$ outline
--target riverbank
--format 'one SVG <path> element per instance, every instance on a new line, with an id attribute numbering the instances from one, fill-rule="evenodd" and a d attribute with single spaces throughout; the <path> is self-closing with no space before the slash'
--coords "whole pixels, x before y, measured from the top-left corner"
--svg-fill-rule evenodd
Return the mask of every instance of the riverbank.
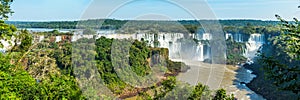
<path id="1" fill-rule="evenodd" d="M 264 98 L 260 95 L 256 93 L 250 89 L 245 85 L 245 83 L 249 83 L 255 76 L 254 74 L 251 74 L 251 71 L 246 69 L 241 66 L 239 66 L 227 65 L 226 68 L 225 75 L 224 73 L 224 78 L 221 84 L 221 88 L 223 88 L 230 94 L 234 94 L 235 97 L 239 100 L 264 100 Z"/>
<path id="2" fill-rule="evenodd" d="M 231 65 L 213 64 L 206 63 L 200 62 L 187 62 L 185 61 L 186 64 L 191 66 L 191 68 L 188 72 L 184 73 L 181 73 L 177 78 L 181 81 L 189 83 L 190 85 L 194 85 L 198 83 L 199 82 L 203 84 L 209 85 L 210 89 L 214 90 L 222 88 L 225 89 L 228 94 L 234 94 L 235 98 L 239 100 L 263 100 L 265 99 L 261 96 L 257 94 L 246 86 L 245 83 L 249 83 L 255 76 L 254 74 L 251 74 L 250 70 L 248 70 L 243 67 Z M 214 80 L 215 83 L 213 84 L 210 83 L 209 80 Z"/>
<path id="3" fill-rule="evenodd" d="M 249 88 L 258 94 L 262 95 L 262 96 L 268 100 L 296 100 L 296 94 L 291 93 L 293 92 L 282 91 L 278 91 L 276 86 L 272 85 L 272 81 L 265 79 L 263 71 L 261 70 L 262 66 L 257 63 L 257 61 L 256 60 L 253 64 L 249 65 L 244 65 L 245 68 L 253 71 L 253 75 L 254 73 L 256 76 L 251 82 L 246 84 Z"/>
<path id="4" fill-rule="evenodd" d="M 190 68 L 190 67 L 181 62 L 175 61 L 168 60 L 170 61 L 168 61 L 168 65 L 170 69 L 170 70 L 162 75 L 158 73 L 156 77 L 161 81 L 159 81 L 153 85 L 158 87 L 161 86 L 163 81 L 167 79 L 167 77 L 172 76 L 176 77 L 178 74 L 187 72 Z M 138 88 L 137 87 L 133 89 L 129 89 L 131 90 L 123 94 L 119 95 L 118 94 L 118 98 L 122 99 L 133 100 L 132 98 L 136 98 L 139 93 L 146 92 L 149 90 L 150 90 L 154 87 Z M 164 49 L 152 48 L 151 50 L 166 50 Z M 172 67 L 176 68 L 176 66 L 180 66 L 182 68 L 180 69 L 181 68 L 176 69 L 172 69 Z M 163 54 L 161 55 L 166 57 L 168 55 L 164 55 L 164 53 L 161 53 Z M 148 62 L 152 62 L 152 60 L 150 59 L 148 59 Z"/>

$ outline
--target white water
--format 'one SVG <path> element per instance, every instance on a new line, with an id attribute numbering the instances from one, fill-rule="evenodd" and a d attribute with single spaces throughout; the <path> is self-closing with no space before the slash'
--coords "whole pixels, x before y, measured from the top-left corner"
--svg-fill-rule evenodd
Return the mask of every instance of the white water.
<path id="1" fill-rule="evenodd" d="M 8 50 L 12 48 L 15 43 L 15 41 L 14 43 L 15 39 L 16 38 L 12 37 L 11 40 L 5 41 L 7 40 L 1 39 L 0 42 L 3 46 L 3 48 L 0 48 L 0 52 L 3 53 L 4 53 Z M 17 44 L 20 44 L 22 42 L 17 42 Z M 10 43 L 9 44 L 9 42 L 10 42 Z"/>
<path id="2" fill-rule="evenodd" d="M 243 42 L 244 40 L 243 39 L 243 35 L 239 33 L 235 33 L 237 34 L 234 34 L 233 39 L 234 37 L 234 41 L 239 42 Z"/>
<path id="3" fill-rule="evenodd" d="M 181 33 L 158 33 L 158 39 L 159 43 L 158 47 L 163 48 L 168 48 L 169 50 L 169 55 L 170 59 L 174 61 L 175 60 L 182 61 L 182 59 L 188 59 L 192 61 L 199 61 L 200 65 L 204 63 L 200 63 L 200 61 L 204 61 L 206 59 L 210 59 L 211 53 L 210 47 L 207 46 L 200 43 L 198 44 L 194 43 L 194 44 L 189 45 L 189 48 L 185 48 L 185 47 L 180 40 L 185 38 L 183 34 Z M 122 39 L 134 39 L 141 40 L 142 38 L 146 41 L 148 41 L 148 45 L 154 47 L 154 34 L 150 34 L 142 33 L 143 32 L 136 34 L 99 34 L 95 37 L 97 38 L 101 38 L 99 37 L 103 36 L 107 38 Z M 247 48 L 245 52 L 244 56 L 250 59 L 254 58 L 255 56 L 256 51 L 261 47 L 264 42 L 264 35 L 258 34 L 251 34 L 247 44 L 246 43 Z M 246 86 L 243 84 L 241 84 L 241 82 L 248 83 L 256 76 L 249 70 L 243 69 L 245 70 L 241 70 L 237 73 L 240 73 L 239 78 L 237 83 L 235 83 L 238 87 L 246 90 L 249 91 L 250 95 L 252 98 L 263 99 L 263 98 L 252 91 Z M 200 66 L 202 67 L 196 67 L 190 68 L 192 69 L 187 72 L 183 74 L 186 74 L 187 76 L 188 77 L 183 79 L 191 79 L 193 80 L 193 76 L 197 74 L 204 77 L 199 77 L 199 81 L 201 82 L 207 80 L 205 76 L 206 74 L 204 73 L 209 72 L 206 67 Z M 242 43 L 243 39 L 241 34 L 226 34 L 226 38 L 232 37 L 233 35 L 233 40 L 237 41 Z M 90 35 L 82 35 L 76 34 L 72 36 L 72 41 L 75 41 L 81 38 L 91 38 L 94 36 Z M 212 38 L 210 34 L 209 33 L 205 33 L 201 36 L 199 36 L 201 40 L 209 40 Z M 43 40 L 44 38 L 42 35 L 39 39 L 39 41 Z M 59 36 L 58 38 L 57 36 L 55 41 L 60 41 Z M 200 72 L 194 73 L 199 70 L 204 72 L 198 73 Z M 195 38 L 197 36 L 191 36 Z M 193 83 L 194 81 L 189 81 Z M 193 69 L 194 68 L 199 68 L 197 69 Z M 181 77 L 185 77 L 184 75 Z M 185 80 L 188 81 L 190 80 Z"/>
<path id="4" fill-rule="evenodd" d="M 230 38 L 234 38 L 233 37 L 231 33 L 226 33 L 226 40 Z"/>
<path id="5" fill-rule="evenodd" d="M 246 44 L 246 49 L 244 55 L 248 60 L 247 62 L 248 64 L 252 64 L 253 63 L 252 59 L 256 57 L 256 53 L 261 49 L 261 47 L 265 42 L 265 38 L 263 34 L 251 34 L 249 39 Z M 241 84 L 242 82 L 245 83 L 249 83 L 257 76 L 251 73 L 253 72 L 253 71 L 246 69 L 242 67 L 241 67 L 238 72 L 241 75 L 237 75 L 237 80 L 234 84 L 238 87 L 242 89 L 244 89 L 248 91 L 249 93 L 249 99 L 262 100 L 264 100 L 264 98 L 260 95 L 257 94 L 246 86 L 245 84 Z"/>
<path id="6" fill-rule="evenodd" d="M 250 61 L 251 60 L 255 57 L 256 57 L 256 54 L 257 52 L 265 42 L 264 38 L 265 40 L 265 38 L 263 34 L 251 34 L 249 39 L 247 43 L 246 42 L 246 47 L 247 47 L 245 51 L 244 55 L 247 59 L 248 57 Z"/>
<path id="7" fill-rule="evenodd" d="M 158 33 L 158 39 L 159 43 L 158 47 L 163 48 L 168 48 L 169 50 L 169 55 L 170 59 L 186 59 L 198 61 L 203 61 L 206 59 L 210 59 L 210 55 L 211 55 L 210 51 L 210 47 L 206 46 L 201 43 L 193 43 L 183 44 L 189 46 L 185 47 L 181 46 L 183 45 L 182 41 L 178 41 L 181 39 L 185 39 L 184 34 L 182 33 L 164 33 L 160 32 L 162 33 Z M 97 38 L 101 38 L 99 37 L 103 36 L 107 38 L 122 39 L 134 39 L 141 40 L 142 38 L 146 41 L 148 41 L 148 45 L 152 47 L 154 47 L 154 34 L 148 34 L 140 32 L 141 33 L 133 34 L 99 34 L 95 37 Z M 77 32 L 78 33 L 73 35 L 71 41 L 77 41 L 78 39 L 85 38 L 93 38 L 93 35 L 84 35 L 80 34 Z M 43 35 L 39 35 L 35 37 L 35 41 L 40 42 L 46 38 Z M 209 33 L 205 33 L 202 37 L 203 37 L 203 40 L 207 40 L 211 39 L 211 35 Z M 59 42 L 63 39 L 62 38 L 61 36 L 56 36 L 55 38 L 55 42 Z M 191 35 L 189 36 L 196 39 L 196 35 Z M 105 33 L 109 33 L 114 31 L 102 31 Z"/>
<path id="8" fill-rule="evenodd" d="M 195 55 L 197 56 L 195 56 L 198 62 L 199 61 L 204 61 L 204 55 L 203 57 L 204 53 L 204 45 L 200 44 L 199 44 L 196 49 L 196 54 Z"/>
<path id="9" fill-rule="evenodd" d="M 200 43 L 196 45 L 191 44 L 189 48 L 185 48 L 182 44 L 183 43 L 177 40 L 184 38 L 183 34 L 179 33 L 159 33 L 158 40 L 160 42 L 159 47 L 164 48 L 168 48 L 169 50 L 169 57 L 174 61 L 184 61 L 181 59 L 189 59 L 190 61 L 184 63 L 191 64 L 191 69 L 187 72 L 180 75 L 179 79 L 183 81 L 187 82 L 191 84 L 196 84 L 197 82 L 201 82 L 206 83 L 208 79 L 209 73 L 209 65 L 199 62 L 193 63 L 195 62 L 189 63 L 192 61 L 203 61 L 206 59 L 210 59 L 211 53 L 210 47 L 204 45 Z M 243 99 L 251 99 L 260 100 L 264 99 L 263 97 L 257 94 L 251 90 L 244 84 L 241 83 L 248 83 L 256 77 L 256 75 L 252 74 L 252 71 L 241 67 L 237 72 L 238 73 L 237 77 L 237 81 L 233 82 L 238 89 L 236 93 L 240 91 L 246 90 L 248 94 L 247 95 L 235 94 L 243 97 Z M 258 34 L 252 34 L 249 39 L 247 43 L 247 48 L 245 52 L 244 56 L 250 59 L 254 58 L 257 51 L 261 47 L 264 42 L 264 35 Z M 143 37 L 146 41 L 150 41 L 147 44 L 153 47 L 154 38 L 154 34 L 112 34 L 114 35 L 109 34 L 111 35 L 107 35 L 104 37 L 113 38 L 129 38 L 141 40 Z M 242 34 L 235 34 L 235 36 L 234 40 L 238 42 L 244 42 Z M 199 37 L 204 40 L 208 40 L 212 38 L 211 37 L 210 34 L 206 33 Z M 184 49 L 196 49 L 194 50 L 186 50 L 189 51 L 191 52 L 185 52 L 181 50 Z M 188 57 L 189 56 L 192 54 L 191 58 L 185 58 L 187 54 Z M 228 38 L 233 35 L 225 35 L 228 36 L 227 39 Z M 222 67 L 218 67 L 220 72 Z M 195 76 L 197 76 L 196 80 L 195 81 Z"/>

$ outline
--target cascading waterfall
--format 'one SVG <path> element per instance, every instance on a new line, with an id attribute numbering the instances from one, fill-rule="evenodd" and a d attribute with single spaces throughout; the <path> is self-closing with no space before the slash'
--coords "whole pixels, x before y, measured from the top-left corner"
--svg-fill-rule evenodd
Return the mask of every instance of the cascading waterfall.
<path id="1" fill-rule="evenodd" d="M 172 46 L 168 46 L 172 48 L 168 48 L 169 50 L 169 55 L 171 59 L 182 59 L 180 53 L 181 47 L 181 43 L 177 40 L 184 37 L 181 37 L 181 36 L 174 34 L 166 34 L 164 35 L 165 37 L 164 41 L 170 42 L 168 43 Z"/>
<path id="2" fill-rule="evenodd" d="M 264 34 L 251 34 L 247 42 L 246 43 L 246 49 L 244 55 L 248 60 L 247 61 L 248 64 L 252 64 L 253 62 L 253 58 L 257 56 L 256 55 L 257 52 L 265 42 L 265 39 Z M 252 81 L 256 76 L 256 75 L 252 73 L 252 71 L 243 67 L 241 67 L 239 71 L 238 70 L 239 75 L 237 75 L 237 80 L 234 84 L 238 85 L 237 86 L 237 87 L 241 87 L 250 92 L 249 97 L 250 98 L 262 100 L 264 100 L 264 98 L 260 95 L 257 94 L 250 89 L 244 84 Z"/>
<path id="3" fill-rule="evenodd" d="M 246 49 L 244 55 L 244 56 L 250 60 L 256 56 L 255 53 L 256 55 L 256 53 L 261 47 L 265 42 L 265 39 L 264 34 L 251 34 L 247 43 L 246 44 Z"/>
<path id="4" fill-rule="evenodd" d="M 62 37 L 60 36 L 56 36 L 56 38 L 55 42 L 60 42 Z"/>
<path id="5" fill-rule="evenodd" d="M 166 48 L 170 47 L 169 46 L 169 44 L 170 40 L 169 42 L 167 38 L 167 41 L 165 38 L 165 34 L 159 34 L 158 39 L 159 43 L 159 47 Z"/>
<path id="6" fill-rule="evenodd" d="M 44 38 L 44 35 L 41 36 L 40 35 L 38 41 L 40 42 L 44 40 L 45 36 Z"/>
<path id="7" fill-rule="evenodd" d="M 158 37 L 157 41 L 159 41 L 159 46 L 157 47 L 164 48 L 168 48 L 169 50 L 169 56 L 171 60 L 176 61 L 182 61 L 182 58 L 187 59 L 199 61 L 203 61 L 207 59 L 211 59 L 211 47 L 207 44 L 201 42 L 197 43 L 191 43 L 195 41 L 183 41 L 181 40 L 184 38 L 183 33 L 158 33 Z M 263 34 L 251 34 L 246 44 L 246 48 L 244 56 L 248 58 L 252 58 L 255 57 L 255 54 L 260 47 L 265 43 L 265 39 Z M 255 76 L 250 70 L 243 68 L 236 73 L 240 73 L 237 76 L 237 81 L 233 82 L 237 87 L 246 88 L 246 91 L 250 91 L 252 97 L 263 98 L 251 91 L 244 83 L 249 83 Z M 146 41 L 148 41 L 148 45 L 153 47 L 154 35 L 155 34 L 150 34 L 139 32 L 139 34 L 128 35 L 124 34 L 108 34 L 104 35 L 105 37 L 110 38 L 130 38 L 140 40 L 143 38 Z M 233 40 L 237 42 L 245 42 L 243 39 L 244 34 L 226 34 L 226 39 L 230 38 L 231 36 Z M 202 34 L 199 36 L 193 36 L 191 37 L 196 38 L 199 40 L 207 40 L 211 39 L 211 37 L 209 33 L 204 33 L 206 34 Z M 78 35 L 74 35 L 72 40 L 76 40 L 85 36 Z M 192 73 L 192 77 L 194 75 L 194 71 L 198 71 L 196 67 L 193 69 L 192 67 L 189 73 Z M 101 36 L 97 36 L 98 39 Z M 190 74 L 185 74 L 188 75 Z M 187 79 L 189 78 L 184 78 Z"/>
<path id="8" fill-rule="evenodd" d="M 199 43 L 196 49 L 196 51 L 195 56 L 197 61 L 203 61 L 207 59 L 211 59 L 211 50 L 208 44 L 203 43 Z M 211 33 L 208 33 L 200 32 L 196 35 L 198 36 L 194 36 L 196 39 L 201 40 L 208 40 L 208 41 L 212 39 Z"/>
<path id="9" fill-rule="evenodd" d="M 204 61 L 204 58 L 203 53 L 204 47 L 203 46 L 205 45 L 201 44 L 198 44 L 196 48 L 196 50 L 195 57 L 197 61 Z"/>
<path id="10" fill-rule="evenodd" d="M 212 37 L 210 33 L 203 33 L 203 37 L 202 40 L 211 40 Z"/>
<path id="11" fill-rule="evenodd" d="M 209 47 L 208 46 L 201 43 L 197 44 L 198 43 L 191 43 L 194 42 L 190 39 L 187 39 L 191 41 L 190 42 L 185 44 L 181 44 L 184 42 L 180 41 L 180 40 L 185 38 L 183 33 L 158 33 L 157 41 L 159 42 L 158 47 L 163 48 L 168 48 L 169 50 L 169 55 L 170 59 L 177 59 L 179 60 L 184 58 L 185 59 L 200 61 L 204 61 L 205 59 L 209 59 L 211 54 L 209 53 L 211 52 Z M 128 39 L 128 38 L 147 41 L 149 46 L 154 47 L 154 35 L 156 34 L 150 34 L 139 32 L 141 33 L 133 34 L 99 34 L 95 37 L 97 38 L 101 38 L 99 37 L 103 36 L 107 38 L 124 39 Z M 75 41 L 81 38 L 91 38 L 94 36 L 90 35 L 82 35 L 76 34 L 72 36 L 72 41 Z M 206 39 L 210 39 L 211 38 L 210 34 L 206 33 L 205 35 Z M 56 40 L 57 41 L 61 41 L 61 37 L 57 37 Z"/>
<path id="12" fill-rule="evenodd" d="M 168 48 L 169 50 L 169 55 L 170 59 L 175 59 L 179 60 L 182 59 L 186 59 L 200 61 L 204 61 L 204 45 L 200 43 L 199 44 L 195 43 L 191 43 L 194 41 L 190 41 L 189 43 L 182 43 L 184 42 L 179 40 L 182 39 L 184 39 L 184 34 L 180 33 L 158 33 L 158 37 L 157 40 L 159 43 L 158 47 L 163 48 Z M 135 39 L 141 40 L 139 39 L 144 38 L 145 41 L 149 41 L 148 44 L 149 46 L 153 46 L 153 41 L 154 34 L 149 34 L 143 33 L 143 35 L 135 35 Z M 208 55 L 209 57 L 209 52 Z"/>
<path id="13" fill-rule="evenodd" d="M 74 34 L 72 37 L 71 41 L 74 42 L 72 41 L 76 41 L 81 38 L 82 38 L 82 36 L 77 34 Z"/>
<path id="14" fill-rule="evenodd" d="M 234 34 L 234 38 L 233 36 L 234 40 L 234 41 L 239 42 L 243 42 L 243 35 L 239 33 Z"/>
<path id="15" fill-rule="evenodd" d="M 180 51 L 181 49 L 181 44 L 178 40 L 182 38 L 183 38 L 183 34 L 177 33 L 176 34 L 172 33 L 158 33 L 158 37 L 157 40 L 159 43 L 158 47 L 163 48 L 168 48 L 169 50 L 169 57 L 172 59 L 181 59 Z M 154 46 L 154 34 L 140 33 L 142 35 L 136 35 L 134 39 L 136 39 L 141 40 L 142 38 L 146 41 L 148 41 L 148 45 L 152 47 Z"/>
<path id="16" fill-rule="evenodd" d="M 232 39 L 233 37 L 231 33 L 226 33 L 226 40 L 230 38 Z"/>
<path id="17" fill-rule="evenodd" d="M 211 49 L 208 45 L 204 45 L 204 60 L 207 59 L 211 59 Z"/>

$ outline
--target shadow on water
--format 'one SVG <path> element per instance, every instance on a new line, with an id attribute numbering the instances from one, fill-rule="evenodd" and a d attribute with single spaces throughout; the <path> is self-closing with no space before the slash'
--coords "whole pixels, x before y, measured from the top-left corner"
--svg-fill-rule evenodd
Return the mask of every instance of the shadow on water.
<path id="1" fill-rule="evenodd" d="M 277 87 L 272 84 L 272 81 L 269 80 L 265 78 L 263 70 L 261 69 L 262 67 L 256 60 L 253 64 L 244 66 L 244 67 L 248 69 L 253 70 L 253 73 L 257 75 L 257 77 L 249 83 L 246 85 L 251 89 L 256 91 L 256 93 L 262 94 L 266 99 L 275 100 L 297 100 L 297 95 L 289 91 L 279 91 Z"/>
<path id="2" fill-rule="evenodd" d="M 237 87 L 240 91 L 247 91 L 247 96 L 252 100 L 265 100 L 261 95 L 257 94 L 245 85 L 251 82 L 256 76 L 256 75 L 252 73 L 254 72 L 250 70 L 245 68 L 244 66 L 240 65 L 240 67 L 234 72 L 238 73 L 235 75 L 235 78 L 237 79 L 233 80 L 233 85 Z"/>

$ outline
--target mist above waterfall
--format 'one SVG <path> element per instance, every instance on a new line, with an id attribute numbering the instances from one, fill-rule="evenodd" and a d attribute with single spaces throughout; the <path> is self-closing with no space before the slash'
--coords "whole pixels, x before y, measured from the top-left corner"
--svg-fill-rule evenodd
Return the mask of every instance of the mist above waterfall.
<path id="1" fill-rule="evenodd" d="M 247 48 L 246 48 L 244 56 L 247 58 L 251 59 L 255 57 L 257 52 L 265 42 L 265 35 L 263 34 L 251 34 L 250 37 L 247 42 L 246 45 Z"/>

